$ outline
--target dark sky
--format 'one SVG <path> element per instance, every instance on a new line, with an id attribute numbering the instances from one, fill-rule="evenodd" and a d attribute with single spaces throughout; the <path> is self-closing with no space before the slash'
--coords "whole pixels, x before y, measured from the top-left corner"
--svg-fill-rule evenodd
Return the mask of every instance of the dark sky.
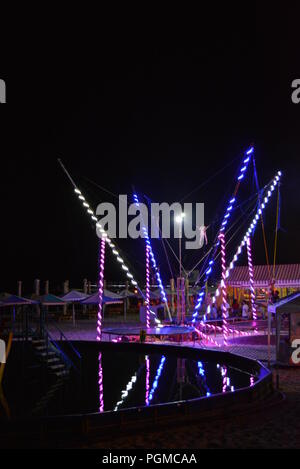
<path id="1" fill-rule="evenodd" d="M 291 81 L 300 76 L 297 16 L 294 10 L 269 12 L 259 8 L 238 11 L 235 17 L 227 10 L 209 18 L 202 17 L 195 37 L 159 39 L 155 36 L 125 35 L 117 29 L 104 41 L 100 35 L 93 42 L 79 48 L 71 40 L 46 45 L 40 49 L 20 50 L 1 62 L 0 77 L 7 80 L 7 104 L 0 106 L 1 138 L 1 291 L 14 291 L 17 279 L 23 279 L 29 291 L 34 278 L 49 279 L 54 284 L 70 278 L 72 286 L 80 286 L 83 278 L 96 279 L 98 242 L 93 228 L 74 195 L 71 186 L 56 161 L 61 157 L 79 186 L 94 205 L 102 201 L 114 201 L 113 197 L 97 188 L 91 180 L 115 194 L 131 192 L 131 184 L 155 201 L 178 201 L 221 169 L 228 165 L 218 176 L 188 197 L 185 201 L 205 203 L 205 217 L 207 225 L 220 217 L 227 199 L 234 188 L 234 180 L 242 153 L 253 141 L 260 185 L 267 183 L 279 168 L 284 172 L 281 189 L 281 230 L 279 234 L 278 263 L 300 263 L 299 237 L 300 151 L 300 106 L 291 102 Z M 143 280 L 143 246 L 141 242 L 120 242 L 123 253 L 139 279 Z M 275 196 L 266 214 L 265 221 L 271 258 L 273 254 L 276 200 Z M 260 226 L 254 238 L 254 263 L 266 263 Z M 242 202 L 255 191 L 252 166 L 239 196 Z M 122 280 L 114 260 L 107 256 L 107 279 Z M 161 244 L 155 243 L 164 279 L 170 276 Z M 184 253 L 185 266 L 190 269 L 201 256 L 200 251 Z M 229 249 L 228 256 L 234 252 L 234 242 Z"/>

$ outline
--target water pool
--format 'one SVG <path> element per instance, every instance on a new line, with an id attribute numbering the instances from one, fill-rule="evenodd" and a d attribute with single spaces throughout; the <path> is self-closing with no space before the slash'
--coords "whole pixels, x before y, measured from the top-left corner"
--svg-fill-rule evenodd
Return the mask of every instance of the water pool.
<path id="1" fill-rule="evenodd" d="M 160 347 L 156 346 L 149 347 L 149 353 L 146 346 L 141 349 L 129 345 L 123 348 L 110 343 L 110 346 L 99 349 L 99 344 L 76 343 L 81 355 L 81 375 L 71 370 L 69 376 L 63 379 L 54 380 L 44 370 L 37 368 L 33 371 L 32 359 L 24 364 L 24 373 L 15 372 L 20 363 L 13 354 L 8 362 L 4 385 L 4 392 L 12 417 L 33 417 L 113 412 L 125 409 L 150 407 L 154 405 L 178 402 L 209 397 L 219 394 L 232 393 L 242 388 L 246 388 L 253 385 L 259 377 L 257 371 L 248 367 L 242 369 L 238 364 L 228 364 L 223 356 L 204 354 L 198 349 L 196 357 L 182 351 L 174 350 L 169 346 Z"/>

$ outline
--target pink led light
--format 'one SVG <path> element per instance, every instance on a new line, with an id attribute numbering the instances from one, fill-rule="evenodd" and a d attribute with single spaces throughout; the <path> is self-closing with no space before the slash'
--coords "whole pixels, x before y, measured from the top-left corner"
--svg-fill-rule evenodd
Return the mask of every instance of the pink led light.
<path id="1" fill-rule="evenodd" d="M 199 329 L 195 328 L 195 332 L 201 337 L 205 340 L 213 344 L 214 346 L 219 347 L 220 347 L 220 344 L 213 339 L 209 336 L 201 331 Z"/>
<path id="2" fill-rule="evenodd" d="M 255 300 L 254 278 L 254 274 L 252 258 L 252 253 L 250 237 L 248 237 L 247 240 L 247 246 L 248 266 L 249 275 L 250 285 L 251 307 L 253 320 L 255 321 L 257 320 L 257 316 Z M 257 333 L 257 328 L 256 331 Z"/>
<path id="3" fill-rule="evenodd" d="M 260 205 L 252 221 L 249 226 L 247 231 L 242 241 L 238 247 L 232 261 L 231 262 L 228 267 L 226 273 L 226 277 L 228 277 L 230 273 L 230 272 L 234 267 L 237 260 L 242 251 L 242 249 L 245 244 L 249 232 L 252 232 L 253 228 L 250 226 L 257 223 L 257 217 L 259 217 L 266 206 L 265 204 L 260 204 Z M 274 179 L 273 179 L 269 185 L 269 187 L 274 188 L 278 182 L 281 176 L 281 174 L 277 173 L 277 174 Z M 218 287 L 215 292 L 214 296 L 212 298 L 212 303 L 215 303 L 217 297 L 220 293 L 220 287 Z M 206 314 L 209 314 L 211 307 L 212 306 L 208 305 L 206 310 Z M 268 201 L 271 196 L 268 196 L 267 199 Z M 272 192 L 271 190 L 271 194 L 272 196 Z"/>
<path id="4" fill-rule="evenodd" d="M 224 394 L 227 390 L 228 383 L 227 380 L 227 367 L 225 366 L 221 368 L 222 378 L 222 391 Z"/>
<path id="5" fill-rule="evenodd" d="M 145 299 L 146 305 L 146 329 L 150 328 L 150 274 L 149 249 L 150 251 L 148 244 L 146 244 L 146 301 Z"/>
<path id="6" fill-rule="evenodd" d="M 103 237 L 100 242 L 100 262 L 99 283 L 99 287 L 98 291 L 99 297 L 98 311 L 97 330 L 97 340 L 99 341 L 101 340 L 102 328 L 102 302 L 103 298 L 104 280 L 104 271 L 105 251 L 106 239 Z"/>
<path id="7" fill-rule="evenodd" d="M 102 354 L 100 351 L 99 356 L 99 371 L 98 376 L 99 394 L 99 412 L 104 412 L 104 405 L 103 386 L 103 379 L 102 360 Z"/>
<path id="8" fill-rule="evenodd" d="M 225 238 L 224 233 L 220 233 L 219 237 L 220 241 L 221 251 L 221 257 L 222 279 L 221 285 L 222 291 L 222 319 L 223 337 L 223 341 L 225 346 L 229 345 L 228 344 L 227 337 L 228 339 L 228 332 L 227 313 L 227 309 L 226 286 L 226 267 L 225 244 Z"/>
<path id="9" fill-rule="evenodd" d="M 207 322 L 201 322 L 199 325 L 200 327 L 210 329 L 215 332 L 223 332 L 223 328 L 220 326 L 214 325 Z M 228 328 L 228 332 L 231 333 L 243 336 L 247 336 L 252 335 L 248 332 L 242 331 L 238 329 L 233 329 L 229 327 Z"/>
<path id="10" fill-rule="evenodd" d="M 148 407 L 149 403 L 149 399 L 150 381 L 150 360 L 148 356 L 145 357 L 146 363 L 146 386 L 145 399 L 145 403 Z"/>

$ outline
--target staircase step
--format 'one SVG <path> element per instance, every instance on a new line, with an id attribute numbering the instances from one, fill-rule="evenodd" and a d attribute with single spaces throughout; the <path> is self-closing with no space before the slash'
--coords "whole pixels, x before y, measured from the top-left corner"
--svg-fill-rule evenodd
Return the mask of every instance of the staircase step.
<path id="1" fill-rule="evenodd" d="M 55 352 L 49 351 L 48 353 L 46 352 L 40 352 L 39 355 L 43 357 L 51 356 L 55 356 L 56 355 Z"/>
<path id="2" fill-rule="evenodd" d="M 47 360 L 47 362 L 48 364 L 55 363 L 59 362 L 61 360 L 57 357 L 53 357 L 55 358 L 51 358 Z"/>
<path id="3" fill-rule="evenodd" d="M 70 373 L 69 372 L 68 370 L 62 370 L 64 371 L 59 371 L 54 374 L 58 377 L 66 376 Z"/>
<path id="4" fill-rule="evenodd" d="M 65 369 L 65 365 L 63 364 L 59 364 L 55 365 L 51 365 L 50 368 L 52 370 L 54 370 Z"/>

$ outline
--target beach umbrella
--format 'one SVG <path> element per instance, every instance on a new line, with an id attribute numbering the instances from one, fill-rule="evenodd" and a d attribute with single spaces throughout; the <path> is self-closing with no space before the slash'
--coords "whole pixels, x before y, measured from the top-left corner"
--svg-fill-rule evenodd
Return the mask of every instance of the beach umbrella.
<path id="1" fill-rule="evenodd" d="M 70 291 L 61 297 L 61 299 L 68 303 L 72 303 L 72 314 L 73 326 L 75 326 L 75 319 L 76 321 L 75 314 L 75 303 L 80 303 L 80 302 L 88 297 L 88 295 L 84 293 L 80 292 L 76 290 L 72 290 Z"/>
<path id="2" fill-rule="evenodd" d="M 65 301 L 59 297 L 52 294 L 46 294 L 39 297 L 38 300 L 43 306 L 62 306 L 66 304 L 66 301 Z"/>
<path id="3" fill-rule="evenodd" d="M 102 303 L 105 304 L 122 304 L 123 302 L 123 298 L 115 293 L 113 297 L 109 296 L 104 293 L 102 299 Z M 99 303 L 99 294 L 98 292 L 81 301 L 81 304 L 86 305 L 98 305 Z M 104 290 L 105 293 L 108 290 Z"/>

